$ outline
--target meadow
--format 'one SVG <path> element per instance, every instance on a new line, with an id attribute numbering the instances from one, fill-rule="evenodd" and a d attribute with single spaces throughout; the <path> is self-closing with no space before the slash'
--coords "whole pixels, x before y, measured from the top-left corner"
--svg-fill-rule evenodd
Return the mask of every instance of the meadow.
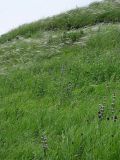
<path id="1" fill-rule="evenodd" d="M 3 160 L 120 160 L 120 154 L 119 150 L 120 146 L 120 95 L 120 22 L 120 2 L 105 0 L 107 1 L 94 3 L 87 7 L 73 10 L 59 15 L 22 26 L 0 37 L 0 159 Z"/>

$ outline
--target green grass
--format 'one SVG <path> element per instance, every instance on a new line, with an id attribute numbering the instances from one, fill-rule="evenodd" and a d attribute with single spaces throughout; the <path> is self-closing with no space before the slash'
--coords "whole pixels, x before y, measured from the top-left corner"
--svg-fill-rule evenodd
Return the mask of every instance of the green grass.
<path id="1" fill-rule="evenodd" d="M 4 35 L 0 38 L 0 42 L 3 43 L 8 40 L 9 41 L 10 41 L 18 36 L 27 37 L 25 38 L 31 37 L 35 35 L 38 37 L 40 36 L 39 32 L 47 31 L 52 30 L 66 30 L 77 29 L 81 27 L 89 26 L 94 25 L 100 23 L 107 23 L 111 22 L 112 23 L 116 23 L 120 22 L 120 3 L 116 2 L 113 3 L 108 1 L 109 2 L 105 1 L 107 2 L 97 3 L 99 2 L 91 4 L 89 7 L 83 8 L 78 8 L 65 13 L 61 14 L 60 15 L 45 19 L 35 22 L 34 22 L 30 24 L 26 24 L 18 28 L 11 31 Z"/>
<path id="2" fill-rule="evenodd" d="M 78 9 L 69 12 L 70 19 L 73 25 L 72 30 L 58 27 L 56 31 L 54 28 L 46 29 L 42 32 L 34 28 L 34 33 L 27 37 L 27 34 L 31 25 L 35 25 L 39 28 L 36 23 L 30 24 L 24 31 L 24 26 L 9 33 L 1 37 L 0 52 L 0 159 L 3 160 L 78 160 L 119 160 L 120 156 L 119 152 L 120 144 L 119 140 L 120 136 L 119 129 L 120 131 L 120 99 L 119 101 L 120 93 L 120 23 L 114 24 L 114 20 L 109 20 L 109 25 L 108 22 L 91 26 L 86 18 L 85 20 L 86 27 L 75 28 L 74 23 L 75 17 L 72 17 L 73 13 L 77 13 L 78 15 L 82 12 L 87 15 L 86 10 L 88 10 L 98 7 L 95 11 L 96 12 L 103 10 L 108 6 L 108 10 L 113 7 L 112 15 L 115 15 L 119 6 L 117 3 L 103 2 L 105 3 L 96 3 L 89 6 L 89 8 Z M 103 117 L 101 120 L 98 118 L 99 104 L 105 105 Z M 57 20 L 66 16 L 64 13 L 55 18 L 56 25 L 59 26 Z M 13 39 L 17 35 L 22 35 L 24 38 L 17 39 Z M 49 19 L 44 22 L 49 27 Z M 117 116 L 117 120 L 115 122 L 112 116 Z M 112 18 L 111 17 L 107 11 L 106 17 Z M 9 37 L 11 41 L 6 41 Z M 114 108 L 114 113 L 112 113 L 112 108 Z M 93 13 L 89 14 L 92 18 Z M 115 93 L 115 101 L 113 96 Z M 47 140 L 43 140 L 46 136 Z M 48 148 L 44 145 L 48 144 Z M 96 13 L 97 19 L 99 17 Z"/>

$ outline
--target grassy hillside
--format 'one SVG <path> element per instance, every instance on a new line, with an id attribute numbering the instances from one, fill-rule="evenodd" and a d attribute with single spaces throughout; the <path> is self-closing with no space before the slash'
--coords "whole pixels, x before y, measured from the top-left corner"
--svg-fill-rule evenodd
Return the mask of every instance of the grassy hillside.
<path id="1" fill-rule="evenodd" d="M 3 160 L 120 160 L 120 155 L 119 151 L 120 145 L 120 98 L 120 22 L 120 2 L 105 1 L 100 3 L 96 2 L 86 8 L 76 9 L 48 19 L 22 26 L 4 35 L 0 39 L 0 159 Z"/>
<path id="2" fill-rule="evenodd" d="M 62 14 L 49 18 L 35 22 L 30 24 L 26 24 L 2 36 L 2 37 L 0 40 L 1 43 L 6 41 L 8 40 L 9 41 L 19 35 L 20 36 L 27 37 L 25 38 L 31 37 L 34 35 L 39 36 L 39 32 L 46 31 L 66 30 L 77 29 L 81 27 L 89 26 L 94 25 L 100 23 L 116 23 L 120 22 L 120 5 L 119 0 L 107 0 L 104 3 L 100 2 L 96 2 L 91 4 L 89 7 L 83 8 L 78 8 Z"/>

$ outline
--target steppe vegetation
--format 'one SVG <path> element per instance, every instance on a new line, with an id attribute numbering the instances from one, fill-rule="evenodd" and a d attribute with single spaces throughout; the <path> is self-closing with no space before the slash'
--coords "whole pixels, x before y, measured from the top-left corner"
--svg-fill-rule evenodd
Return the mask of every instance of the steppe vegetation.
<path id="1" fill-rule="evenodd" d="M 59 15 L 22 26 L 0 37 L 0 159 L 3 160 L 120 160 L 120 76 L 120 5 L 119 1 L 111 1 L 107 0 L 103 2 L 96 2 L 85 8 L 77 8 L 68 12 Z"/>

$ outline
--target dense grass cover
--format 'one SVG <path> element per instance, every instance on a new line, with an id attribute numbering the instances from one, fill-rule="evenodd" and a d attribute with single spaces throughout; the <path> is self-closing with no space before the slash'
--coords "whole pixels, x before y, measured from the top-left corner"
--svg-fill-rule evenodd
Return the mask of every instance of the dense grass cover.
<path id="1" fill-rule="evenodd" d="M 78 29 L 78 28 L 97 24 L 102 22 L 107 23 L 111 22 L 112 23 L 120 22 L 120 3 L 116 1 L 112 2 L 108 1 L 102 2 L 96 2 L 92 4 L 88 7 L 84 8 L 78 8 L 74 10 L 61 14 L 60 15 L 45 19 L 46 20 L 41 20 L 30 24 L 26 24 L 16 29 L 15 29 L 4 35 L 0 38 L 0 42 L 3 43 L 8 40 L 9 41 L 19 35 L 27 38 L 32 36 L 35 34 L 37 34 L 39 36 L 38 32 L 42 31 L 57 30 L 65 30 Z"/>
<path id="2" fill-rule="evenodd" d="M 120 23 L 113 24 L 114 20 L 120 16 L 119 11 L 119 3 L 113 2 L 104 2 L 100 3 L 95 3 L 86 8 L 74 10 L 69 12 L 69 18 L 74 27 L 66 28 L 65 17 L 66 13 L 53 18 L 52 22 L 58 27 L 52 28 L 49 26 L 51 19 L 44 20 L 44 28 L 37 29 L 39 23 L 37 22 L 15 30 L 1 37 L 0 50 L 0 159 L 3 160 L 78 160 L 119 160 L 120 156 L 119 150 L 120 146 L 119 138 L 120 138 L 120 88 Z M 75 22 L 79 22 L 74 14 L 81 17 L 87 14 L 86 10 L 90 10 L 89 17 L 94 20 L 93 8 L 95 8 L 96 18 L 100 17 L 101 11 L 103 10 L 107 22 L 94 25 L 96 23 L 89 23 L 89 19 L 85 19 L 84 24 L 75 28 Z M 61 28 L 58 22 L 64 22 L 65 26 Z M 33 33 L 31 33 L 31 25 L 33 28 Z M 19 35 L 23 37 L 15 37 Z M 31 35 L 27 36 L 28 32 Z M 45 24 L 48 28 L 46 30 Z M 5 41 L 9 39 L 11 41 Z"/>

